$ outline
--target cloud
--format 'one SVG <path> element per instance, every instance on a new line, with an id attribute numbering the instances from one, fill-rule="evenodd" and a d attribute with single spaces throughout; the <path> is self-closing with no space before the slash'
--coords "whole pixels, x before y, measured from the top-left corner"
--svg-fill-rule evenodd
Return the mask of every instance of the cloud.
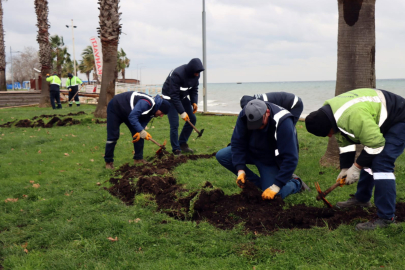
<path id="1" fill-rule="evenodd" d="M 207 29 L 207 44 L 208 82 L 262 81 L 331 80 L 336 79 L 336 69 L 338 18 L 337 1 L 315 0 L 311 1 L 281 0 L 266 1 L 260 0 L 206 0 Z M 194 57 L 202 58 L 202 1 L 176 0 L 121 1 L 120 6 L 122 29 L 119 46 L 124 49 L 131 61 L 126 77 L 138 77 L 142 66 L 142 80 L 148 83 L 163 83 L 170 70 L 187 62 Z M 405 45 L 405 19 L 402 13 L 405 8 L 404 0 L 376 1 L 376 62 L 377 78 L 393 78 L 404 77 L 405 64 L 403 49 Z M 74 19 L 75 29 L 75 43 L 76 59 L 81 59 L 80 54 L 86 46 L 90 45 L 89 38 L 97 35 L 98 19 L 99 13 L 97 1 L 49 1 L 49 19 L 51 26 L 50 33 L 62 35 L 72 55 L 71 29 L 66 28 Z M 36 43 L 36 17 L 32 0 L 3 1 L 4 15 L 4 26 L 6 31 L 6 46 L 12 46 L 16 51 L 28 45 L 38 47 Z"/>

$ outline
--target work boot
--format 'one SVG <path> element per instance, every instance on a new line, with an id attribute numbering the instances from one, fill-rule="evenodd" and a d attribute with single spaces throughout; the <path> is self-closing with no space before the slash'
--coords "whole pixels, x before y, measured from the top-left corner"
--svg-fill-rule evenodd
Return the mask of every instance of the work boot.
<path id="1" fill-rule="evenodd" d="M 194 151 L 193 150 L 189 148 L 187 143 L 184 143 L 180 145 L 180 148 L 182 152 L 192 154 Z"/>
<path id="2" fill-rule="evenodd" d="M 305 184 L 307 183 L 304 183 L 302 179 L 295 174 L 292 175 L 293 179 L 296 179 L 300 181 L 301 183 L 301 188 L 300 192 L 306 191 L 310 191 L 310 189 L 308 185 Z"/>
<path id="3" fill-rule="evenodd" d="M 394 217 L 390 219 L 386 219 L 378 218 L 378 219 L 363 223 L 360 223 L 355 226 L 356 230 L 373 230 L 377 228 L 377 227 L 382 228 L 388 227 L 391 224 L 395 223 L 397 217 L 395 215 Z"/>
<path id="4" fill-rule="evenodd" d="M 108 169 L 114 169 L 114 167 L 113 162 L 106 162 L 105 168 Z"/>
<path id="5" fill-rule="evenodd" d="M 149 163 L 143 159 L 134 159 L 134 165 L 141 164 L 141 165 Z"/>
<path id="6" fill-rule="evenodd" d="M 341 208 L 346 208 L 358 206 L 365 207 L 371 207 L 372 205 L 370 201 L 366 202 L 361 202 L 356 199 L 354 195 L 350 195 L 351 197 L 346 201 L 342 202 L 338 202 L 336 205 L 336 207 Z"/>
<path id="7" fill-rule="evenodd" d="M 180 150 L 176 150 L 172 153 L 177 156 L 182 156 L 182 151 Z"/>

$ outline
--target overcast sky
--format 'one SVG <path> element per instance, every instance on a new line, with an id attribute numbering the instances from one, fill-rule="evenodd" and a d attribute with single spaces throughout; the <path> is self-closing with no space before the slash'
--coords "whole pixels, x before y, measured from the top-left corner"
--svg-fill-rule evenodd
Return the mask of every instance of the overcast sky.
<path id="1" fill-rule="evenodd" d="M 207 26 L 207 83 L 226 82 L 312 81 L 317 80 L 336 80 L 337 47 L 337 27 L 338 19 L 337 0 L 314 0 L 310 1 L 296 0 L 206 0 Z M 186 63 L 192 58 L 202 58 L 202 0 L 121 0 L 120 6 L 122 29 L 123 33 L 120 38 L 119 47 L 124 49 L 131 62 L 126 74 L 126 78 L 139 78 L 141 68 L 143 84 L 162 84 L 172 69 Z M 376 0 L 376 69 L 377 79 L 398 78 L 405 78 L 405 0 Z M 73 54 L 71 29 L 66 28 L 74 19 L 76 60 L 80 60 L 83 49 L 90 44 L 89 40 L 90 36 L 97 36 L 98 18 L 99 13 L 97 0 L 49 0 L 50 35 L 62 35 L 71 55 Z M 34 0 L 9 0 L 3 3 L 6 52 L 9 58 L 10 45 L 14 51 L 24 50 L 24 46 L 38 47 L 36 39 L 37 32 Z"/>

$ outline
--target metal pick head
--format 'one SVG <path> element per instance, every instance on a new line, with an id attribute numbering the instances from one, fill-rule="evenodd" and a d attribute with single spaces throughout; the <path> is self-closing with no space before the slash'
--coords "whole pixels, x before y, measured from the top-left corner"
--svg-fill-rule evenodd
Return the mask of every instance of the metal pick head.
<path id="1" fill-rule="evenodd" d="M 203 129 L 201 130 L 200 131 L 200 132 L 198 136 L 197 137 L 197 138 L 201 137 L 204 131 L 204 129 Z"/>

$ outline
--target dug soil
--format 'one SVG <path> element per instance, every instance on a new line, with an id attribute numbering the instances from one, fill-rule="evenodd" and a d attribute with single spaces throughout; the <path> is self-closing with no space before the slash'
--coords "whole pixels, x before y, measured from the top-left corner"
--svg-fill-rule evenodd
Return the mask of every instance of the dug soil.
<path id="1" fill-rule="evenodd" d="M 114 176 L 109 180 L 112 186 L 105 189 L 128 205 L 132 205 L 137 194 L 145 193 L 153 195 L 158 207 L 158 211 L 163 212 L 174 218 L 182 220 L 192 220 L 197 222 L 206 221 L 221 229 L 230 229 L 241 223 L 247 231 L 263 234 L 269 234 L 281 228 L 294 229 L 292 228 L 308 229 L 314 226 L 322 227 L 326 226 L 330 229 L 334 229 L 343 224 L 354 224 L 375 218 L 376 209 L 353 208 L 349 210 L 311 207 L 303 204 L 289 206 L 279 197 L 269 201 L 262 201 L 261 192 L 251 183 L 247 182 L 244 189 L 238 194 L 230 195 L 225 195 L 221 189 L 216 188 L 209 182 L 203 183 L 201 189 L 195 190 L 189 190 L 177 183 L 171 172 L 175 167 L 190 160 L 215 157 L 215 153 L 208 155 L 199 155 L 177 156 L 166 154 L 162 157 L 154 160 L 148 164 L 133 166 L 126 164 L 117 169 Z M 398 221 L 403 221 L 405 214 L 405 203 L 397 203 L 397 209 Z"/>
<path id="2" fill-rule="evenodd" d="M 0 125 L 0 127 L 12 127 L 13 125 L 16 127 L 21 127 L 25 128 L 29 127 L 33 128 L 34 127 L 51 128 L 55 126 L 53 125 L 60 126 L 68 126 L 80 124 L 80 121 L 69 117 L 62 120 L 60 117 L 73 116 L 87 114 L 83 111 L 79 111 L 81 112 L 74 113 L 70 113 L 66 115 L 57 114 L 49 115 L 44 115 L 36 116 L 31 119 L 16 120 L 11 122 L 3 123 L 5 124 Z M 51 118 L 50 120 L 48 119 Z"/>

